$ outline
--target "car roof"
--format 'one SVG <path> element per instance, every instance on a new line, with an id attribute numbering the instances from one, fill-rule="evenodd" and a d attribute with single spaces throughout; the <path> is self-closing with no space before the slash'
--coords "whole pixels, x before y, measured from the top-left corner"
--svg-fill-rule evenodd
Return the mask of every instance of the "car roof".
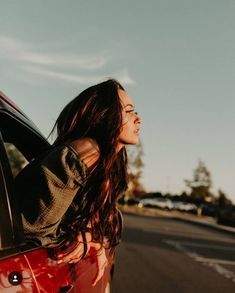
<path id="1" fill-rule="evenodd" d="M 28 126 L 35 132 L 44 139 L 46 138 L 42 134 L 37 127 L 23 111 L 9 98 L 1 91 L 0 92 L 0 111 L 6 112 L 21 120 L 22 122 Z"/>

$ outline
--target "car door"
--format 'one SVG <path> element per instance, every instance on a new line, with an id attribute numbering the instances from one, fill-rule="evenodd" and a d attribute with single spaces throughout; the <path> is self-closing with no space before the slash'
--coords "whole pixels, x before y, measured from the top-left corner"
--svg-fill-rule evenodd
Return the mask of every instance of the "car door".
<path id="1" fill-rule="evenodd" d="M 62 292 L 67 292 L 69 288 L 66 284 L 70 283 L 71 275 L 67 265 L 63 264 L 59 266 L 49 258 L 47 250 L 25 242 L 22 227 L 21 218 L 18 210 L 17 203 L 14 193 L 14 178 L 23 167 L 37 155 L 41 153 L 47 149 L 49 145 L 47 142 L 27 119 L 8 105 L 5 105 L 0 108 L 0 238 L 1 242 L 0 251 L 0 292 L 60 292 L 60 290 L 65 290 Z"/>
<path id="2" fill-rule="evenodd" d="M 10 101 L 0 92 L 0 178 L 0 190 L 1 194 L 0 201 L 0 238 L 1 242 L 0 251 L 0 292 L 51 292 L 77 292 L 96 293 L 107 292 L 107 285 L 110 280 L 110 273 L 113 262 L 113 257 L 109 257 L 110 263 L 106 269 L 103 277 L 94 288 L 91 283 L 97 272 L 96 261 L 96 256 L 91 256 L 81 261 L 77 264 L 59 264 L 52 258 L 49 250 L 31 244 L 25 243 L 22 227 L 21 218 L 18 210 L 17 203 L 14 193 L 14 178 L 23 167 L 35 157 L 48 149 L 49 145 L 48 143 L 28 118 Z"/>
<path id="3" fill-rule="evenodd" d="M 0 247 L 0 292 L 6 293 L 23 292 L 38 292 L 36 283 L 34 277 L 34 275 L 26 258 L 24 252 L 29 249 L 25 244 L 23 236 L 20 215 L 16 210 L 17 208 L 13 196 L 13 180 L 2 133 L 7 137 L 8 120 L 2 108 L 1 110 L 0 115 L 0 240 L 1 238 Z"/>

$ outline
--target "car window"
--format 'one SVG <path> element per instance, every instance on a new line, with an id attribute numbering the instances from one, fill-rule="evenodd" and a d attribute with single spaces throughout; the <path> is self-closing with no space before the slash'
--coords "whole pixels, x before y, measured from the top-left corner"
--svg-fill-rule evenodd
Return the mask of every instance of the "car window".
<path id="1" fill-rule="evenodd" d="M 14 253 L 14 249 L 18 246 L 21 246 L 24 241 L 21 219 L 18 207 L 18 202 L 14 191 L 14 177 L 33 159 L 47 148 L 48 144 L 44 138 L 28 123 L 15 116 L 7 112 L 3 112 L 0 108 L 0 164 L 1 170 L 0 191 L 1 191 L 0 198 L 0 258 L 10 254 Z"/>
<path id="2" fill-rule="evenodd" d="M 14 144 L 5 142 L 4 144 L 9 162 L 13 177 L 15 178 L 22 169 L 28 164 L 28 160 L 25 157 L 20 151 Z"/>
<path id="3" fill-rule="evenodd" d="M 48 149 L 49 144 L 44 137 L 40 135 L 40 133 L 35 130 L 33 125 L 30 125 L 30 122 L 23 121 L 14 116 L 9 113 L 3 112 L 0 111 L 0 129 L 3 139 L 4 143 L 10 143 L 14 145 L 29 162 L 44 151 Z"/>

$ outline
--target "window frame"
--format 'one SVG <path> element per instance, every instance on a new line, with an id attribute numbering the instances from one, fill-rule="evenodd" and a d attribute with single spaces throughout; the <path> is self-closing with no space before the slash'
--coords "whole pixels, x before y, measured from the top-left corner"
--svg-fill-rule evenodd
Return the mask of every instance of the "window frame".
<path id="1" fill-rule="evenodd" d="M 0 260 L 20 252 L 29 251 L 36 248 L 36 246 L 32 244 L 28 244 L 24 241 L 24 237 L 21 217 L 17 203 L 17 199 L 14 190 L 14 180 L 5 147 L 3 142 L 11 142 L 19 149 L 29 162 L 35 157 L 47 149 L 50 145 L 47 141 L 34 127 L 30 120 L 26 121 L 25 117 L 18 117 L 13 113 L 1 107 L 0 112 L 0 168 Z M 7 132 L 6 127 L 13 131 L 8 136 L 13 138 L 12 141 L 7 141 L 4 137 Z M 19 132 L 15 131 L 13 132 L 15 125 Z M 25 136 L 25 142 L 21 139 Z"/>

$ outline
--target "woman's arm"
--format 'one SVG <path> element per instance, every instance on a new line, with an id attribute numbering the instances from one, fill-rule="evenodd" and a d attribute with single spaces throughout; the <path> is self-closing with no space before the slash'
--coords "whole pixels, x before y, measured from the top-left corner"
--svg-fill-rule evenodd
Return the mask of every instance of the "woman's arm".
<path id="1" fill-rule="evenodd" d="M 81 139 L 75 140 L 70 142 L 69 144 L 75 152 L 85 164 L 89 169 L 93 167 L 97 163 L 100 154 L 98 144 L 93 139 L 89 138 L 83 138 Z"/>
<path id="2" fill-rule="evenodd" d="M 95 258 L 97 270 L 95 278 L 93 280 L 92 285 L 95 286 L 97 282 L 101 279 L 104 273 L 105 269 L 108 264 L 108 260 L 106 254 L 105 248 L 100 243 L 94 242 L 92 241 L 92 237 L 90 232 L 85 232 L 86 236 L 87 254 L 94 255 L 95 255 Z M 77 242 L 78 244 L 74 250 L 68 254 L 65 255 L 61 254 L 58 255 L 58 259 L 57 263 L 59 264 L 65 262 L 70 263 L 70 264 L 74 263 L 74 264 L 80 261 L 83 255 L 84 251 L 84 241 L 82 236 L 81 233 L 77 236 Z"/>
<path id="3" fill-rule="evenodd" d="M 22 214 L 22 219 L 26 237 L 31 240 L 36 240 L 40 244 L 45 246 L 50 245 L 55 245 L 62 240 L 62 235 L 58 234 L 58 228 L 60 225 L 61 221 L 72 202 L 79 189 L 85 184 L 89 173 L 89 168 L 95 164 L 99 156 L 98 148 L 94 141 L 87 138 L 73 141 L 66 145 L 58 146 L 53 149 L 41 159 L 31 163 L 27 166 L 17 180 L 17 188 L 20 206 Z"/>

